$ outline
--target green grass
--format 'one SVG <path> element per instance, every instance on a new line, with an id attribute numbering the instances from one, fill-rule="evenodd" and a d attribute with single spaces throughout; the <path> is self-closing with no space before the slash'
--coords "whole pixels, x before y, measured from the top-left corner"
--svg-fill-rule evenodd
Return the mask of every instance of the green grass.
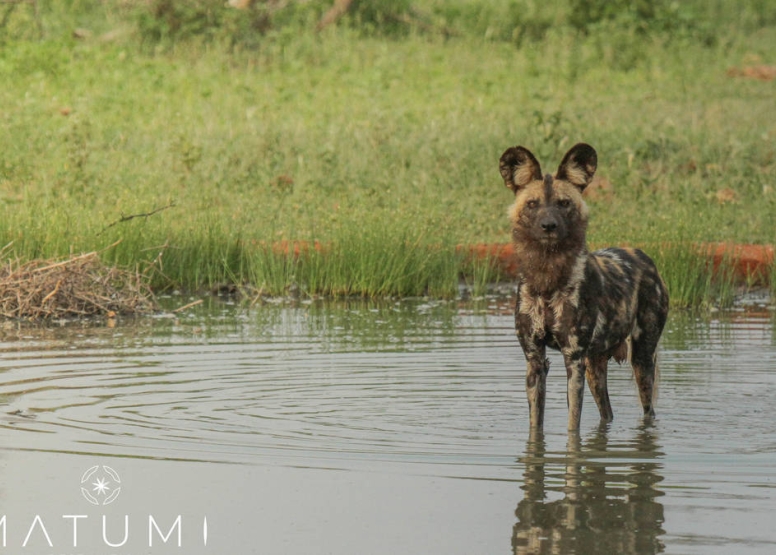
<path id="1" fill-rule="evenodd" d="M 674 242 L 642 246 L 653 258 L 659 269 L 669 291 L 672 306 L 704 308 L 712 306 L 729 306 L 733 303 L 736 291 L 736 286 L 730 264 L 721 264 L 717 272 L 713 272 L 710 261 L 699 255 L 697 245 L 689 242 Z"/>
<path id="2" fill-rule="evenodd" d="M 599 174 L 608 186 L 591 199 L 590 242 L 597 244 L 639 244 L 694 241 L 776 243 L 776 111 L 774 83 L 728 77 L 728 67 L 776 62 L 776 22 L 764 3 L 689 2 L 698 17 L 649 18 L 647 31 L 616 18 L 574 28 L 567 2 L 509 4 L 484 0 L 385 4 L 398 10 L 417 5 L 425 25 L 383 31 L 370 11 L 318 35 L 311 29 L 327 2 L 308 2 L 264 34 L 249 34 L 237 11 L 223 15 L 213 33 L 203 34 L 189 21 L 189 35 L 157 32 L 144 4 L 76 1 L 42 8 L 43 39 L 39 39 L 29 10 L 18 6 L 0 37 L 0 244 L 14 243 L 10 254 L 23 259 L 64 256 L 122 242 L 104 254 L 108 262 L 130 267 L 156 263 L 155 288 L 195 288 L 249 282 L 273 295 L 297 288 L 305 294 L 421 295 L 452 296 L 464 269 L 478 288 L 490 275 L 487 270 L 469 268 L 455 244 L 509 241 L 506 209 L 511 199 L 497 172 L 497 160 L 506 147 L 521 143 L 537 154 L 546 171 L 554 171 L 564 151 L 577 141 L 590 142 L 599 151 Z M 655 254 L 678 305 L 726 301 L 731 289 L 711 280 L 706 263 L 693 253 L 670 248 Z M 318 241 L 328 249 L 289 259 L 267 247 L 282 240 Z M 175 203 L 172 208 L 110 226 L 124 216 L 145 213 Z M 91 30 L 89 39 L 72 39 L 76 26 Z M 732 201 L 720 202 L 718 192 L 730 189 Z M 454 29 L 453 37 L 435 29 Z"/>

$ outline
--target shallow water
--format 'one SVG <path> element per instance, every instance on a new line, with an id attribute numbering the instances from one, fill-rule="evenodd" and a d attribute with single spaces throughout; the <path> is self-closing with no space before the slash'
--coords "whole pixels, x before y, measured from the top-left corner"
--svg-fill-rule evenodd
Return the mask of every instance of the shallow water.
<path id="1" fill-rule="evenodd" d="M 776 420 L 769 415 L 776 402 L 776 318 L 771 310 L 672 316 L 660 352 L 662 375 L 656 422 L 644 425 L 629 369 L 612 364 L 609 384 L 616 421 L 600 428 L 594 402 L 587 391 L 580 435 L 566 434 L 565 378 L 560 357 L 552 358 L 544 435 L 529 436 L 523 383 L 524 363 L 513 331 L 509 302 L 452 303 L 442 302 L 265 305 L 248 310 L 214 300 L 177 316 L 167 315 L 116 325 L 33 329 L 8 326 L 0 332 L 0 553 L 373 554 L 624 553 L 776 553 Z"/>

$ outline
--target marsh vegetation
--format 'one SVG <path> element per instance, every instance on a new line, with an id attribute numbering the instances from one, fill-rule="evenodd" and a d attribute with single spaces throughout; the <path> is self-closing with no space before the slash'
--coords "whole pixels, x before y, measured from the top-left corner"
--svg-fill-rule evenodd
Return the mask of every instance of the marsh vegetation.
<path id="1" fill-rule="evenodd" d="M 524 144 L 549 164 L 581 139 L 599 150 L 599 177 L 587 196 L 592 215 L 589 236 L 593 245 L 638 244 L 657 259 L 677 305 L 730 301 L 732 286 L 724 274 L 716 279 L 693 245 L 698 242 L 776 243 L 776 110 L 773 81 L 755 70 L 776 63 L 776 15 L 765 0 L 666 2 L 574 0 L 496 2 L 491 0 L 355 2 L 341 19 L 319 31 L 316 27 L 331 1 L 253 2 L 245 9 L 230 8 L 222 0 L 74 1 L 14 5 L 2 20 L 0 43 L 0 248 L 20 261 L 97 251 L 120 240 L 102 259 L 121 268 L 147 270 L 154 289 L 215 287 L 220 284 L 250 284 L 263 293 L 284 294 L 292 289 L 306 295 L 456 295 L 461 274 L 478 286 L 498 278 L 485 261 L 471 262 L 455 245 L 509 242 L 506 209 L 512 197 L 499 181 L 498 157 L 508 145 Z"/>

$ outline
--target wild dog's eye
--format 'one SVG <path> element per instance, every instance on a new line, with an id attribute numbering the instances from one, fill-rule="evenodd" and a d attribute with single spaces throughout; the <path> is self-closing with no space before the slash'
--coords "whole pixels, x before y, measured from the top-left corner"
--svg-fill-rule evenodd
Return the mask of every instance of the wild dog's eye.
<path id="1" fill-rule="evenodd" d="M 562 208 L 566 208 L 569 207 L 571 203 L 569 199 L 561 199 L 558 201 L 558 205 Z"/>
<path id="2" fill-rule="evenodd" d="M 537 200 L 533 199 L 528 201 L 527 200 L 526 207 L 530 209 L 535 209 L 538 207 L 539 203 Z"/>

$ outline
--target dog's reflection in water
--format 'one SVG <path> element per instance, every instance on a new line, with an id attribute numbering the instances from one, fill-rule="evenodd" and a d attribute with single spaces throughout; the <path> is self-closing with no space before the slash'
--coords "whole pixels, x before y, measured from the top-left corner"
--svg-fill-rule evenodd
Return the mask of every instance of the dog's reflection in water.
<path id="1" fill-rule="evenodd" d="M 532 430 L 522 462 L 524 466 L 524 495 L 516 510 L 517 521 L 513 530 L 512 546 L 515 554 L 594 554 L 643 555 L 663 552 L 665 548 L 661 538 L 663 534 L 664 511 L 659 499 L 664 493 L 659 489 L 662 453 L 653 428 L 646 424 L 639 428 L 631 441 L 610 442 L 605 424 L 583 442 L 577 433 L 569 433 L 566 452 L 548 452 L 542 430 Z"/>

